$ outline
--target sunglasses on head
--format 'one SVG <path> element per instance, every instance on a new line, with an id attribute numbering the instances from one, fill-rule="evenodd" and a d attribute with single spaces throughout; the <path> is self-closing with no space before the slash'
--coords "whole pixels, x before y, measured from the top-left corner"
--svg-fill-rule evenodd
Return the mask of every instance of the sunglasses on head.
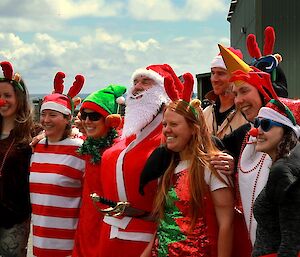
<path id="1" fill-rule="evenodd" d="M 261 119 L 256 117 L 254 121 L 254 127 L 257 128 L 261 127 L 261 128 L 264 132 L 268 132 L 273 126 L 281 127 L 285 126 L 284 125 L 278 122 L 274 121 L 270 119 L 263 118 Z"/>
<path id="2" fill-rule="evenodd" d="M 82 119 L 80 120 L 86 120 L 87 118 L 88 117 L 90 121 L 97 121 L 101 119 L 102 115 L 100 113 L 96 112 L 89 112 L 89 113 L 82 111 L 81 114 L 80 118 Z"/>

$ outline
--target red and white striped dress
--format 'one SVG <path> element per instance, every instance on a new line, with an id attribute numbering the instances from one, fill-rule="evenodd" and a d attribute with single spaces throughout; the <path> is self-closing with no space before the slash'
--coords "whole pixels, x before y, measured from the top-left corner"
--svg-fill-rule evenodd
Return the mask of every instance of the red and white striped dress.
<path id="1" fill-rule="evenodd" d="M 40 141 L 36 147 L 31 159 L 30 178 L 30 193 L 32 208 L 33 240 L 33 252 L 34 256 L 43 257 L 62 257 L 71 256 L 74 243 L 74 237 L 79 215 L 80 205 L 81 201 L 82 185 L 85 163 L 84 159 L 75 152 L 83 142 L 80 138 L 72 139 L 68 138 L 61 141 L 53 143 L 49 142 L 47 147 L 45 147 L 45 139 Z"/>

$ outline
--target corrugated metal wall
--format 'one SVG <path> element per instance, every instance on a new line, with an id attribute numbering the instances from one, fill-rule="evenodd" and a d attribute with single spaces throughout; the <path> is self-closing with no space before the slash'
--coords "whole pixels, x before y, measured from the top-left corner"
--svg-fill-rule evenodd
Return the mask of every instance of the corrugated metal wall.
<path id="1" fill-rule="evenodd" d="M 290 97 L 300 97 L 300 79 L 299 75 L 300 63 L 300 27 L 299 29 L 300 21 L 300 0 L 265 0 L 261 1 L 262 5 L 262 9 L 264 13 L 262 20 L 261 19 L 262 31 L 266 26 L 270 25 L 274 27 L 276 34 L 275 51 L 281 54 L 283 58 L 283 61 L 281 65 L 286 75 L 288 82 L 288 89 Z"/>
<path id="2" fill-rule="evenodd" d="M 300 65 L 300 0 L 238 0 L 237 4 L 231 19 L 231 45 L 239 48 L 243 51 L 245 61 L 249 62 L 250 58 L 247 52 L 246 45 L 246 38 L 248 34 L 253 33 L 256 35 L 260 49 L 263 49 L 264 31 L 265 27 L 272 25 L 275 29 L 276 39 L 274 52 L 280 53 L 283 57 L 283 61 L 281 65 L 286 75 L 288 82 L 289 97 L 300 97 L 300 84 L 298 76 Z"/>
<path id="3" fill-rule="evenodd" d="M 247 62 L 251 61 L 247 51 L 246 44 L 246 39 L 247 35 L 251 33 L 255 33 L 255 1 L 244 0 L 238 0 L 234 13 L 231 19 L 230 31 L 231 37 L 231 46 L 241 49 L 244 55 L 244 60 Z"/>

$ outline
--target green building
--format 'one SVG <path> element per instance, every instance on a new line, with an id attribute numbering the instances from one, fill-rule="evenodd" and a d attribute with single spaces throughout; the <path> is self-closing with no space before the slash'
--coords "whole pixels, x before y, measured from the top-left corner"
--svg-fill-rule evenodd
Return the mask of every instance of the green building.
<path id="1" fill-rule="evenodd" d="M 264 31 L 267 26 L 274 27 L 276 37 L 274 49 L 274 53 L 278 53 L 282 56 L 283 60 L 280 65 L 286 75 L 288 86 L 289 98 L 300 98 L 300 78 L 297 74 L 300 67 L 300 0 L 231 0 L 227 20 L 230 24 L 230 38 L 231 46 L 241 49 L 244 56 L 244 60 L 248 63 L 252 62 L 246 47 L 246 39 L 249 34 L 253 33 L 256 37 L 257 43 L 262 51 L 264 43 Z M 196 74 L 198 85 L 198 96 L 201 100 L 211 87 L 209 79 L 210 73 Z"/>
<path id="2" fill-rule="evenodd" d="M 244 60 L 249 63 L 251 60 L 246 48 L 246 39 L 249 34 L 253 33 L 256 37 L 260 49 L 263 50 L 264 40 L 264 31 L 267 26 L 271 26 L 274 27 L 276 37 L 274 49 L 274 53 L 278 53 L 282 56 L 283 60 L 280 65 L 284 71 L 287 79 L 289 96 L 291 98 L 300 98 L 300 87 L 299 78 L 297 74 L 300 67 L 300 28 L 298 27 L 300 22 L 300 0 L 232 0 L 230 4 L 227 20 L 230 22 L 230 36 L 231 44 L 233 47 L 241 49 L 244 55 Z"/>

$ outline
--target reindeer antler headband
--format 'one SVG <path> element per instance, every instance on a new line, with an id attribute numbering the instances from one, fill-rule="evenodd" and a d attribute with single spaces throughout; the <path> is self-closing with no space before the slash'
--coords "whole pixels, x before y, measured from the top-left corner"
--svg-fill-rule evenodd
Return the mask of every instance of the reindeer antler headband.
<path id="1" fill-rule="evenodd" d="M 10 83 L 17 88 L 23 92 L 25 92 L 25 88 L 24 87 L 20 82 L 21 82 L 21 78 L 20 74 L 16 73 L 14 75 L 13 70 L 13 68 L 10 62 L 6 61 L 4 61 L 0 63 L 1 66 L 3 71 L 4 78 L 0 78 L 0 81 L 6 81 Z"/>
<path id="2" fill-rule="evenodd" d="M 256 67 L 265 72 L 272 73 L 274 69 L 275 70 L 278 65 L 282 60 L 282 59 L 281 55 L 277 54 L 273 54 L 275 42 L 275 32 L 273 27 L 269 26 L 265 28 L 264 35 L 264 39 L 263 56 L 258 46 L 256 39 L 256 36 L 253 34 L 249 34 L 247 37 L 247 41 L 246 41 L 249 54 L 253 59 L 252 63 L 251 64 Z M 273 80 L 275 80 L 274 77 Z"/>
<path id="3" fill-rule="evenodd" d="M 183 92 L 179 92 L 173 79 L 170 75 L 165 78 L 165 82 L 164 84 L 166 93 L 173 102 L 173 103 L 177 103 L 177 105 L 174 109 L 180 113 L 185 114 L 190 112 L 188 111 L 191 111 L 193 115 L 195 120 L 198 120 L 198 114 L 195 109 L 190 103 L 193 90 L 194 79 L 193 78 L 192 74 L 188 73 L 183 74 L 184 81 L 182 91 Z M 172 109 L 172 102 L 170 105 Z"/>
<path id="4" fill-rule="evenodd" d="M 69 90 L 67 94 L 63 94 L 64 88 L 64 82 L 65 74 L 62 72 L 57 72 L 54 79 L 54 90 L 53 94 L 47 95 L 44 99 L 41 109 L 41 111 L 45 109 L 49 109 L 58 111 L 64 114 L 72 114 L 74 111 L 74 104 L 72 98 L 73 98 L 79 93 L 83 86 L 84 82 L 84 77 L 81 75 L 77 75 L 73 84 Z"/>

